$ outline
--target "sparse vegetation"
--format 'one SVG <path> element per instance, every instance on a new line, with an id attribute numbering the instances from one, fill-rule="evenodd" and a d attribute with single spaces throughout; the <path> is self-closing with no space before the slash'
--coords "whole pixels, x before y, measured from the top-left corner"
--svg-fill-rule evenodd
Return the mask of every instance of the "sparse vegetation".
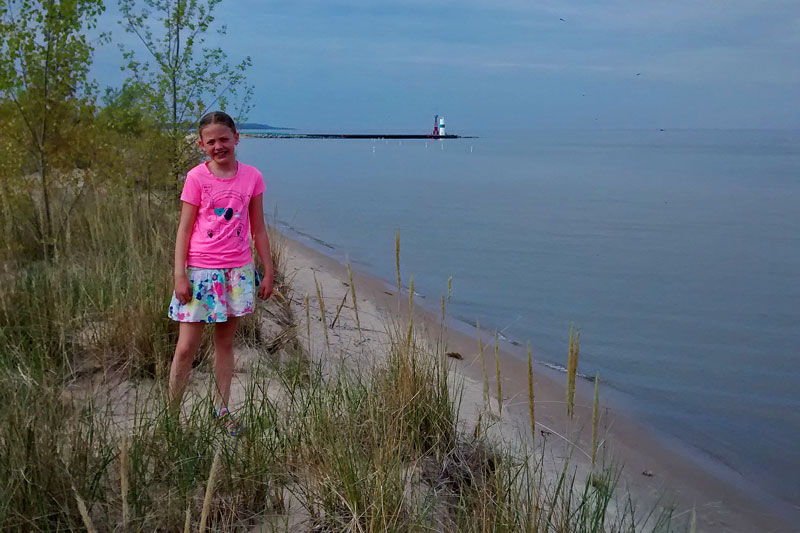
<path id="1" fill-rule="evenodd" d="M 490 421 L 473 434 L 464 432 L 459 419 L 459 389 L 447 381 L 447 358 L 405 324 L 393 325 L 384 363 L 365 373 L 342 367 L 333 373 L 324 371 L 299 342 L 285 342 L 276 353 L 273 343 L 244 332 L 239 342 L 248 342 L 260 355 L 251 369 L 240 418 L 249 430 L 239 439 L 226 438 L 211 419 L 211 392 L 187 401 L 188 409 L 178 420 L 167 409 L 163 389 L 175 328 L 163 315 L 170 288 L 168 264 L 175 222 L 168 210 L 145 211 L 124 188 L 86 196 L 75 219 L 75 238 L 66 242 L 60 265 L 32 262 L 7 273 L 7 291 L 3 291 L 0 379 L 0 401 L 4 403 L 0 475 L 8 481 L 0 493 L 0 523 L 4 529 L 69 529 L 86 527 L 87 519 L 100 531 L 124 522 L 130 530 L 182 529 L 188 520 L 194 529 L 204 520 L 208 529 L 232 529 L 266 523 L 278 531 L 289 526 L 311 530 L 412 531 L 422 529 L 449 531 L 627 531 L 638 527 L 626 498 L 615 498 L 617 470 L 598 469 L 583 483 L 566 461 L 555 477 L 545 468 L 542 448 L 510 449 L 489 439 Z M 124 399 L 131 417 L 120 417 L 113 406 Z M 125 397 L 114 397 L 116 385 L 124 383 Z M 301 324 L 292 324 L 292 331 L 304 330 Z"/>
<path id="2" fill-rule="evenodd" d="M 19 61 L 49 60 L 35 51 L 0 68 L 1 139 L 0 177 L 9 194 L 3 196 L 0 241 L 0 406 L 0 530 L 23 531 L 97 530 L 148 531 L 261 529 L 324 531 L 628 531 L 670 528 L 670 517 L 639 519 L 626 494 L 616 495 L 619 469 L 597 464 L 590 476 L 580 476 L 568 458 L 554 467 L 545 463 L 546 438 L 511 446 L 495 439 L 499 421 L 492 413 L 484 350 L 478 327 L 484 401 L 475 429 L 465 427 L 460 408 L 462 385 L 449 371 L 445 341 L 432 345 L 414 323 L 414 279 L 409 279 L 409 321 L 388 324 L 387 341 L 367 371 L 342 364 L 333 369 L 313 354 L 312 329 L 323 327 L 326 357 L 341 348 L 327 336 L 344 306 L 344 297 L 332 324 L 328 324 L 323 290 L 314 278 L 321 324 L 317 327 L 308 293 L 294 301 L 282 235 L 270 232 L 280 291 L 240 324 L 238 342 L 254 354 L 247 368 L 238 418 L 247 429 L 241 438 L 231 439 L 212 420 L 213 386 L 188 392 L 181 414 L 168 408 L 165 380 L 178 329 L 165 315 L 172 288 L 171 265 L 178 212 L 173 178 L 195 159 L 184 134 L 203 102 L 193 100 L 192 61 L 163 72 L 164 53 L 153 59 L 163 70 L 151 80 L 172 97 L 160 102 L 133 79 L 106 94 L 103 109 L 95 108 L 92 90 L 39 94 L 45 87 L 25 87 L 11 72 Z M 185 11 L 197 2 L 179 2 L 170 8 L 147 1 L 172 31 L 160 40 L 148 35 L 148 23 L 132 2 L 122 1 L 126 27 L 151 45 L 191 58 L 192 43 L 176 39 L 192 25 L 205 32 L 215 0 L 193 20 Z M 97 18 L 101 2 L 51 4 L 42 21 L 71 35 Z M 85 84 L 92 49 L 80 39 L 74 43 L 75 71 L 58 74 Z M 248 62 L 228 69 L 218 53 L 198 66 L 236 84 Z M 25 138 L 34 157 L 10 158 L 14 138 Z M 195 374 L 209 371 L 210 338 L 204 338 Z M 67 123 L 80 142 L 64 143 L 49 128 Z M 128 72 L 150 80 L 148 68 L 127 52 Z M 573 395 L 579 343 L 570 339 L 570 388 Z M 58 7 L 85 6 L 84 18 L 58 19 Z M 363 334 L 353 277 L 347 268 L 356 328 Z M 497 339 L 495 335 L 498 415 L 503 406 Z M 530 426 L 535 436 L 533 375 L 529 360 Z M 398 292 L 402 290 L 399 231 L 395 241 Z M 44 37 L 46 30 L 15 36 L 16 42 Z M 17 2 L 28 10 L 45 9 L 43 3 Z M 453 288 L 448 278 L 447 297 L 442 299 L 442 319 Z M 60 115 L 43 113 L 57 98 Z M 33 118 L 46 128 L 22 130 Z M 3 29 L 13 25 L 2 3 Z M 144 110 L 156 104 L 160 111 L 154 120 Z M 294 317 L 293 301 L 307 323 Z M 308 343 L 298 338 L 305 329 Z"/>

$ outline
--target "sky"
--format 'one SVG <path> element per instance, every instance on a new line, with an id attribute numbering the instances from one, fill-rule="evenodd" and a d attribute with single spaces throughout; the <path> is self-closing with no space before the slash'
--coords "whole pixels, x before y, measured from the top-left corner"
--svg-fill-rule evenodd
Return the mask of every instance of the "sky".
<path id="1" fill-rule="evenodd" d="M 796 0 L 610 0 L 602 2 L 591 0 L 306 0 L 284 1 L 224 0 L 215 10 L 216 22 L 227 26 L 227 36 L 210 33 L 210 43 L 222 45 L 232 63 L 250 55 L 253 64 L 247 75 L 255 90 L 250 120 L 319 133 L 343 131 L 425 133 L 432 129 L 434 113 L 446 116 L 448 132 L 465 135 L 507 130 L 574 128 L 800 128 L 800 3 Z M 114 43 L 97 48 L 93 73 L 101 85 L 120 85 L 122 56 Z M 112 39 L 136 45 L 135 38 L 113 22 L 119 13 L 111 5 L 100 26 L 112 30 Z"/>

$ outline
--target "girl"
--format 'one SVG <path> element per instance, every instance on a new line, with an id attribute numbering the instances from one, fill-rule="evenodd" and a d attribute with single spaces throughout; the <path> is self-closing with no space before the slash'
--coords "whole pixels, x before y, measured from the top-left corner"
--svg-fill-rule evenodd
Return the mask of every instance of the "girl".
<path id="1" fill-rule="evenodd" d="M 259 257 L 264 267 L 264 276 L 258 291 L 259 298 L 266 299 L 272 294 L 274 273 L 263 213 L 262 197 L 265 187 L 262 175 L 256 168 L 236 161 L 235 150 L 239 138 L 234 121 L 227 114 L 218 111 L 207 114 L 198 122 L 199 145 L 210 160 L 188 171 L 181 198 L 182 207 L 176 239 L 174 273 L 174 294 L 169 307 L 169 317 L 179 322 L 179 336 L 169 375 L 169 390 L 172 407 L 178 410 L 190 371 L 193 359 L 199 347 L 205 323 L 214 323 L 214 362 L 217 391 L 215 403 L 216 417 L 223 419 L 232 435 L 239 433 L 227 408 L 233 369 L 233 340 L 239 317 L 252 312 L 256 282 L 250 246 L 251 233 Z"/>

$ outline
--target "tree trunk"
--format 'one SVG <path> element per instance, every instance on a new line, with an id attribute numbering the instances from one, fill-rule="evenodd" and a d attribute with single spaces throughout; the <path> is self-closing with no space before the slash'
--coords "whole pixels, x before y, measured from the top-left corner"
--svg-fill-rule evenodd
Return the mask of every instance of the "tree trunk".
<path id="1" fill-rule="evenodd" d="M 176 36 L 175 53 L 171 75 L 172 83 L 172 119 L 173 141 L 173 167 L 174 179 L 177 184 L 180 178 L 179 150 L 180 134 L 179 127 L 177 123 L 178 119 L 177 106 L 177 81 L 179 70 L 180 53 L 181 7 L 179 1 L 176 6 L 175 15 L 175 32 Z"/>
<path id="2" fill-rule="evenodd" d="M 53 35 L 48 29 L 45 33 L 45 40 L 47 44 L 43 80 L 43 111 L 41 119 L 41 130 L 39 138 L 39 167 L 41 183 L 43 207 L 45 214 L 43 237 L 43 244 L 45 261 L 49 262 L 51 258 L 51 250 L 54 245 L 53 238 L 53 227 L 51 214 L 48 183 L 47 153 L 46 147 L 47 139 L 47 122 L 49 110 L 49 72 Z M 52 0 L 48 4 L 46 16 L 51 17 L 55 8 Z"/>
<path id="3" fill-rule="evenodd" d="M 47 182 L 47 175 L 46 158 L 44 154 L 44 150 L 40 148 L 39 169 L 40 172 L 43 207 L 45 215 L 43 233 L 42 237 L 44 257 L 45 261 L 49 262 L 51 258 L 51 251 L 53 246 L 52 237 L 53 236 L 49 194 L 49 190 Z"/>

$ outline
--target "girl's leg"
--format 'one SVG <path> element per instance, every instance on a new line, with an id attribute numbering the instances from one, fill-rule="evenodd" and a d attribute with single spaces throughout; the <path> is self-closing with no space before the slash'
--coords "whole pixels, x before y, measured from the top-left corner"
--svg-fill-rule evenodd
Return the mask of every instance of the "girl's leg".
<path id="1" fill-rule="evenodd" d="M 192 363 L 201 342 L 204 323 L 188 322 L 182 322 L 179 326 L 179 337 L 176 346 L 175 352 L 170 370 L 169 381 L 169 387 L 170 403 L 173 410 L 179 409 L 182 397 L 191 369 Z"/>
<path id="2" fill-rule="evenodd" d="M 220 322 L 215 324 L 214 329 L 214 345 L 215 353 L 214 357 L 215 365 L 215 375 L 217 387 L 217 393 L 216 404 L 217 408 L 227 407 L 229 402 L 231 383 L 234 365 L 234 355 L 233 350 L 234 336 L 238 322 L 238 317 L 229 317 L 226 322 Z"/>

